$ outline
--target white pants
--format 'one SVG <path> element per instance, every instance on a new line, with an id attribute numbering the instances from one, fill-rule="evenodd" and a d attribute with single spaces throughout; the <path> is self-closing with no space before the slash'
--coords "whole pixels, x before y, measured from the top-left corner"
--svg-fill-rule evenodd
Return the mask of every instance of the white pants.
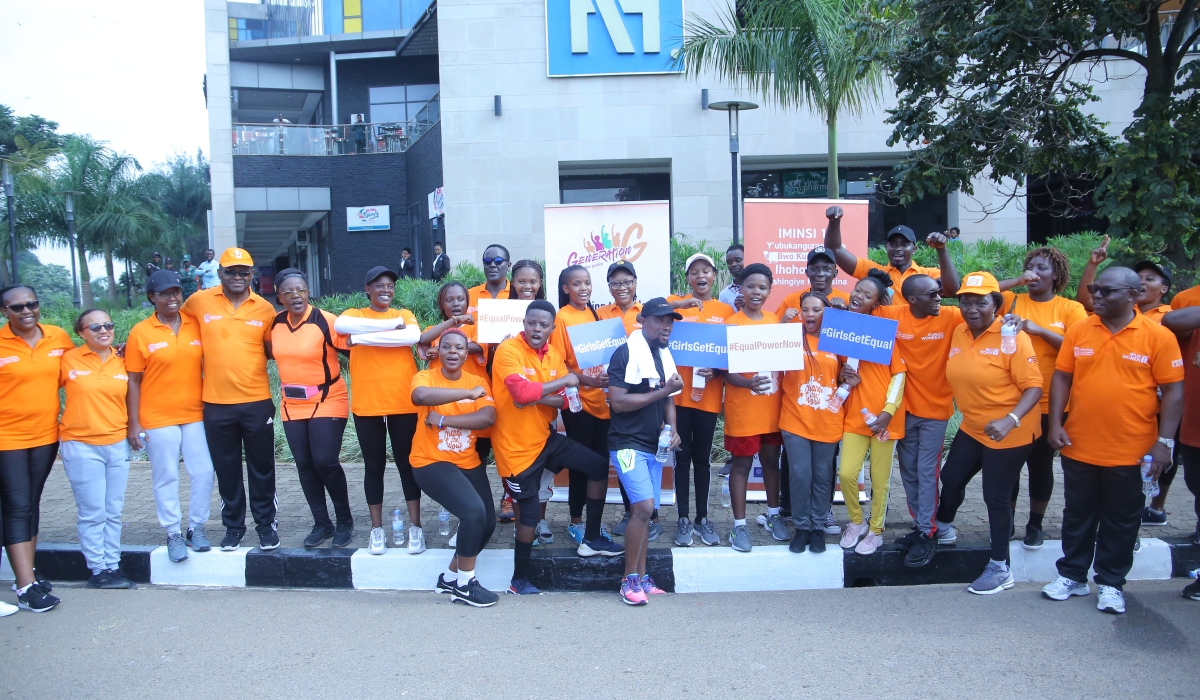
<path id="1" fill-rule="evenodd" d="M 146 430 L 146 451 L 151 464 L 154 495 L 160 525 L 166 529 L 169 535 L 180 533 L 182 516 L 179 494 L 179 461 L 181 452 L 190 481 L 189 523 L 202 526 L 209 518 L 214 481 L 214 470 L 208 447 L 203 421 L 193 423 Z"/>
<path id="2" fill-rule="evenodd" d="M 120 537 L 122 528 L 122 514 L 130 462 L 130 448 L 125 439 L 108 446 L 92 445 L 76 441 L 62 441 L 61 448 L 64 470 L 71 484 L 77 505 L 77 528 L 82 552 L 89 568 L 93 574 L 119 567 L 121 555 Z"/>

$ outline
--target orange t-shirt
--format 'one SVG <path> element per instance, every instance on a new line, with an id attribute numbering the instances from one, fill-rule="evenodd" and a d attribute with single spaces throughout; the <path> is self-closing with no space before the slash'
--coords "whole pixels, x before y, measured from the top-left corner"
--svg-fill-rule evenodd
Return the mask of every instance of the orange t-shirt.
<path id="1" fill-rule="evenodd" d="M 775 390 L 768 394 L 757 395 L 752 390 L 725 383 L 725 434 L 734 437 L 746 437 L 774 433 L 779 431 L 779 422 L 782 394 L 779 390 L 779 381 L 776 377 Z M 773 313 L 763 310 L 761 319 L 755 320 L 748 317 L 743 310 L 731 315 L 726 321 L 726 325 L 744 326 L 749 325 L 778 324 L 779 320 Z M 755 373 L 741 373 L 741 377 L 750 378 L 756 376 Z"/>
<path id="2" fill-rule="evenodd" d="M 960 429 L 985 446 L 996 450 L 1031 444 L 1042 433 L 1039 415 L 1032 409 L 1001 442 L 994 441 L 983 432 L 989 422 L 1003 417 L 1015 409 L 1024 390 L 1042 386 L 1042 375 L 1038 367 L 1038 360 L 1030 337 L 1024 331 L 1016 335 L 1017 349 L 1014 354 L 1006 355 L 1000 351 L 1002 319 L 998 319 L 976 339 L 964 322 L 953 331 L 946 367 L 946 376 L 962 416 Z"/>
<path id="3" fill-rule="evenodd" d="M 269 400 L 271 396 L 264 343 L 270 341 L 271 328 L 276 312 L 271 303 L 253 292 L 235 309 L 223 293 L 221 285 L 192 294 L 184 303 L 182 311 L 195 317 L 200 323 L 200 337 L 205 351 L 204 356 L 203 402 L 220 404 L 235 404 Z"/>
<path id="4" fill-rule="evenodd" d="M 442 416 L 459 416 L 475 412 L 487 407 L 495 407 L 487 381 L 481 377 L 462 371 L 459 380 L 448 380 L 440 370 L 425 370 L 416 374 L 411 381 L 409 395 L 410 402 L 412 390 L 421 387 L 468 390 L 481 385 L 489 392 L 479 399 L 465 399 L 437 406 L 417 406 L 418 421 L 412 444 L 410 462 L 413 468 L 420 468 L 438 462 L 449 462 L 463 469 L 470 469 L 480 466 L 480 458 L 475 449 L 477 431 L 448 427 L 426 426 L 425 419 L 434 408 Z"/>
<path id="5" fill-rule="evenodd" d="M 1023 319 L 1029 319 L 1042 328 L 1061 334 L 1075 324 L 1088 318 L 1087 312 L 1082 305 L 1075 301 L 1058 296 L 1046 302 L 1039 302 L 1031 300 L 1028 294 L 1015 294 L 1011 292 L 1003 292 L 1003 308 L 997 312 L 998 317 L 1012 312 Z M 1039 406 L 1042 414 L 1049 413 L 1049 399 L 1050 387 L 1059 350 L 1040 337 L 1031 337 L 1043 378 L 1043 394 Z"/>
<path id="6" fill-rule="evenodd" d="M 916 274 L 924 274 L 939 281 L 941 276 L 940 268 L 934 267 L 922 267 L 912 262 L 908 269 L 902 272 L 890 264 L 885 266 L 874 262 L 864 257 L 858 257 L 852 276 L 859 279 L 867 277 L 870 269 L 876 269 L 881 270 L 888 274 L 893 282 L 892 288 L 895 298 L 902 300 L 900 290 L 905 279 Z"/>
<path id="7" fill-rule="evenodd" d="M 637 321 L 637 316 L 641 313 L 642 303 L 635 301 L 627 311 L 622 312 L 620 308 L 615 302 L 596 309 L 598 315 L 601 320 L 605 320 L 613 318 L 621 318 L 627 335 L 632 334 L 634 330 L 642 328 L 642 324 Z"/>
<path id="8" fill-rule="evenodd" d="M 560 309 L 557 315 L 555 328 L 549 343 L 562 354 L 570 371 L 579 372 L 590 377 L 597 377 L 605 371 L 603 365 L 580 370 L 567 330 L 569 326 L 595 322 L 602 319 L 597 310 L 594 316 L 592 309 L 579 310 L 569 305 Z M 606 392 L 600 387 L 586 387 L 581 384 L 579 388 L 580 397 L 585 411 L 598 418 L 608 420 L 610 416 Z"/>
<path id="9" fill-rule="evenodd" d="M 902 354 L 906 365 L 905 412 L 919 417 L 937 420 L 947 420 L 954 414 L 954 393 L 946 380 L 946 364 L 954 331 L 963 321 L 960 309 L 953 306 L 942 306 L 939 315 L 917 319 L 908 305 L 882 305 L 875 310 L 874 315 L 898 321 L 896 345 Z"/>
<path id="10" fill-rule="evenodd" d="M 351 410 L 357 416 L 382 416 L 417 413 L 417 409 L 411 402 L 409 386 L 413 377 L 418 371 L 411 347 L 356 346 L 350 348 L 349 368 L 351 383 Z M 342 314 L 349 317 L 372 319 L 389 319 L 402 318 L 407 326 L 420 327 L 415 315 L 407 309 L 389 309 L 381 313 L 367 307 L 359 309 L 348 309 Z"/>
<path id="11" fill-rule="evenodd" d="M 60 404 L 59 395 L 61 360 L 64 353 L 75 348 L 67 332 L 56 326 L 39 324 L 43 337 L 32 347 L 13 333 L 8 324 L 0 327 L 0 450 L 20 450 L 47 445 L 58 441 Z"/>
<path id="12" fill-rule="evenodd" d="M 1135 314 L 1133 320 L 1114 336 L 1097 316 L 1093 316 L 1067 330 L 1056 364 L 1057 370 L 1073 374 L 1070 410 L 1064 428 L 1072 442 L 1060 451 L 1071 459 L 1098 466 L 1127 466 L 1139 464 L 1158 439 L 1157 387 L 1184 380 L 1183 361 L 1174 335 L 1164 327 Z"/>
<path id="13" fill-rule="evenodd" d="M 783 396 L 779 422 L 780 429 L 816 442 L 835 443 L 841 439 L 843 431 L 843 418 L 840 411 L 836 413 L 829 410 L 828 401 L 837 388 L 840 362 L 836 355 L 819 349 L 819 335 L 805 335 L 809 350 L 805 354 L 804 369 L 785 372 L 782 381 Z"/>
<path id="14" fill-rule="evenodd" d="M 175 333 L 152 313 L 149 317 L 135 325 L 128 335 L 125 352 L 125 366 L 128 372 L 142 373 L 140 385 L 138 409 L 138 422 L 142 428 L 151 429 L 189 424 L 203 420 L 202 383 L 203 351 L 198 320 L 181 312 L 179 333 Z"/>
<path id="15" fill-rule="evenodd" d="M 480 298 L 497 299 L 509 299 L 511 291 L 511 281 L 506 278 L 504 287 L 498 296 L 493 297 L 487 292 L 486 285 L 486 281 L 482 284 L 468 289 L 468 306 L 467 313 L 473 315 L 478 322 L 478 303 Z"/>
<path id="16" fill-rule="evenodd" d="M 126 400 L 128 381 L 124 360 L 112 349 L 104 362 L 86 344 L 66 352 L 61 358 L 60 383 L 65 389 L 66 402 L 60 421 L 60 441 L 76 441 L 91 445 L 108 446 L 125 440 L 127 436 L 127 413 Z"/>
<path id="17" fill-rule="evenodd" d="M 556 420 L 558 409 L 543 405 L 529 405 L 518 409 L 504 381 L 505 377 L 518 374 L 535 383 L 544 383 L 564 377 L 568 370 L 563 358 L 558 349 L 549 345 L 544 346 L 541 354 L 530 347 L 523 335 L 505 341 L 498 346 L 493 364 L 493 383 L 497 420 L 493 427 L 492 445 L 496 457 L 497 471 L 501 477 L 510 477 L 519 474 L 532 465 L 545 446 L 550 434 L 550 424 Z"/>
<path id="18" fill-rule="evenodd" d="M 471 342 L 475 342 L 481 346 L 483 353 L 476 355 L 469 355 L 463 364 L 462 370 L 488 380 L 486 366 L 490 345 L 477 343 L 478 324 L 467 324 L 457 327 Z M 436 370 L 441 368 L 441 362 L 436 353 L 439 339 L 434 339 L 430 345 L 430 352 L 428 364 L 428 369 Z"/>
<path id="19" fill-rule="evenodd" d="M 1161 325 L 1162 321 L 1162 317 L 1172 310 L 1171 306 L 1167 305 L 1161 305 L 1147 312 L 1141 312 L 1139 308 L 1138 312 L 1143 314 L 1147 319 L 1152 321 Z"/>
<path id="20" fill-rule="evenodd" d="M 1176 310 L 1193 306 L 1200 305 L 1200 285 L 1195 286 L 1180 292 L 1173 297 L 1170 305 L 1171 309 Z"/>
<path id="21" fill-rule="evenodd" d="M 789 309 L 794 309 L 799 311 L 801 307 L 801 297 L 810 290 L 807 289 L 795 292 L 785 297 L 774 312 L 781 320 Z M 836 289 L 831 289 L 827 297 L 831 301 L 839 299 L 849 304 L 849 293 Z M 798 323 L 802 321 L 798 315 L 789 322 L 794 323 Z"/>
<path id="22" fill-rule="evenodd" d="M 693 401 L 691 395 L 694 367 L 678 366 L 678 371 L 684 383 L 682 391 L 674 397 L 675 405 L 697 409 L 712 413 L 720 413 L 722 409 L 724 382 L 719 373 L 706 381 L 703 395 L 699 402 Z M 684 318 L 679 322 L 697 322 L 724 325 L 727 319 L 737 311 L 729 305 L 716 299 L 703 302 L 703 308 L 688 307 L 675 310 Z M 672 295 L 667 300 L 673 302 L 691 297 Z"/>
<path id="23" fill-rule="evenodd" d="M 893 349 L 891 363 L 887 365 L 861 361 L 858 370 L 861 379 L 860 384 L 852 389 L 842 408 L 844 416 L 843 432 L 868 436 L 872 435 L 870 428 L 866 425 L 861 410 L 866 407 L 871 413 L 878 415 L 888 403 L 887 390 L 894 374 L 906 372 L 906 364 L 902 352 Z M 906 406 L 908 394 L 906 376 L 906 389 L 887 428 L 890 439 L 901 439 L 904 435 Z"/>
<path id="24" fill-rule="evenodd" d="M 324 335 L 313 320 L 315 314 L 321 314 L 328 325 L 334 348 L 346 349 L 348 337 L 334 331 L 335 316 L 311 305 L 304 321 L 293 328 L 285 312 L 282 320 L 273 327 L 271 334 L 272 349 L 279 375 L 281 385 L 299 385 L 313 387 L 326 383 L 328 377 L 333 379 L 325 396 L 319 392 L 308 399 L 290 398 L 281 390 L 281 413 L 284 421 L 317 418 L 347 418 L 349 414 L 349 398 L 346 383 L 340 376 L 341 369 L 337 351 L 327 346 Z"/>

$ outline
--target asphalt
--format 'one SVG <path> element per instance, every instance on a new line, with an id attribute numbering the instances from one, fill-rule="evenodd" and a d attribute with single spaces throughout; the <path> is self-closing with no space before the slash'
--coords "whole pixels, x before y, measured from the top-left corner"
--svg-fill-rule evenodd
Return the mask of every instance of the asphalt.
<path id="1" fill-rule="evenodd" d="M 1200 697 L 1200 605 L 1179 596 L 1184 580 L 1132 582 L 1127 588 L 1128 613 L 1116 617 L 1095 610 L 1095 595 L 1059 603 L 1042 599 L 1037 586 L 1025 584 L 989 598 L 969 595 L 961 585 L 659 596 L 644 608 L 626 608 L 614 594 L 554 594 L 518 599 L 505 596 L 493 609 L 468 609 L 433 593 L 349 591 L 144 588 L 134 591 L 100 591 L 61 587 L 62 607 L 42 616 L 23 612 L 0 620 L 0 690 L 6 697 L 62 698 L 98 694 L 108 698 L 207 698 L 412 697 L 416 698 L 845 697 L 849 692 L 883 698 L 1045 697 L 1061 698 Z"/>

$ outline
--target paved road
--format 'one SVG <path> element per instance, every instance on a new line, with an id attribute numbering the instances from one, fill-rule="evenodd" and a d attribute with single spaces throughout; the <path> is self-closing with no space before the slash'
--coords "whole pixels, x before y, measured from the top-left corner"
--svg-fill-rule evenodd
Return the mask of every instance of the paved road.
<path id="1" fill-rule="evenodd" d="M 519 600 L 507 597 L 491 610 L 467 609 L 433 593 L 287 590 L 181 590 L 152 587 L 130 592 L 65 589 L 62 608 L 39 617 L 25 612 L 0 620 L 0 691 L 10 697 L 80 697 L 85 693 L 117 698 L 230 696 L 259 698 L 358 697 L 522 698 L 743 697 L 961 697 L 1200 697 L 1200 605 L 1179 596 L 1183 581 L 1139 581 L 1128 586 L 1128 614 L 1117 617 L 1096 612 L 1095 596 L 1058 603 L 1043 600 L 1031 584 L 988 598 L 967 595 L 959 585 L 766 593 L 667 595 L 640 609 L 626 608 L 611 594 L 553 594 Z"/>

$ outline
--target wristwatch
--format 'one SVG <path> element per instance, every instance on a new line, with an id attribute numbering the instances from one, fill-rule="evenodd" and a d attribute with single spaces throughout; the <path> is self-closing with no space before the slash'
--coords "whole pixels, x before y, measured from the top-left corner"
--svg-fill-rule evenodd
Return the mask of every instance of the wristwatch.
<path id="1" fill-rule="evenodd" d="M 1168 447 L 1168 449 L 1174 450 L 1175 444 L 1175 440 L 1170 438 L 1158 437 L 1157 440 L 1160 443 Z"/>
<path id="2" fill-rule="evenodd" d="M 1020 418 L 1013 412 L 1011 412 L 1006 415 L 1013 420 L 1015 427 L 1019 427 L 1021 423 Z"/>

